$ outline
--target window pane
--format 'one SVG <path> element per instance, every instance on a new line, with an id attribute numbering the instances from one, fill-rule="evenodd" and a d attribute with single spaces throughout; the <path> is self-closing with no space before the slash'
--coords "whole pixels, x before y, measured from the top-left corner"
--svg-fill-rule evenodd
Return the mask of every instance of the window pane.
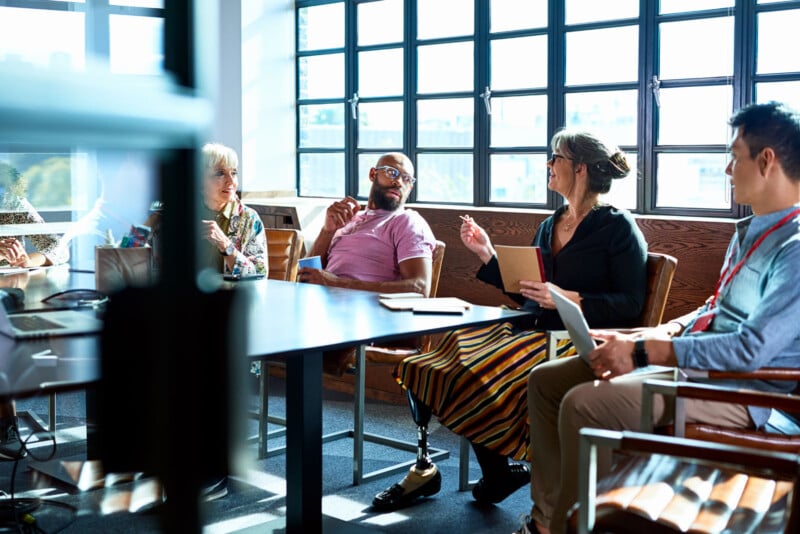
<path id="1" fill-rule="evenodd" d="M 472 35 L 474 31 L 474 0 L 417 0 L 417 35 L 418 39 L 425 39 Z"/>
<path id="2" fill-rule="evenodd" d="M 667 79 L 724 76 L 733 75 L 733 51 L 734 21 L 733 16 L 709 19 L 665 23 L 660 25 L 660 78 Z M 703 46 L 697 46 L 700 41 Z"/>
<path id="3" fill-rule="evenodd" d="M 613 28 L 572 32 L 566 34 L 567 65 L 566 70 L 566 85 L 579 85 L 586 84 L 636 81 L 638 76 L 638 26 L 622 26 Z"/>
<path id="4" fill-rule="evenodd" d="M 403 102 L 364 103 L 359 104 L 358 113 L 359 122 L 358 143 L 359 148 L 394 148 L 403 146 L 403 115 L 404 107 Z"/>
<path id="5" fill-rule="evenodd" d="M 626 152 L 626 158 L 629 164 L 631 170 L 627 177 L 620 179 L 612 180 L 611 190 L 607 194 L 599 196 L 601 201 L 619 208 L 627 209 L 632 211 L 637 209 L 637 187 L 638 183 L 637 176 L 637 170 L 638 158 L 636 153 Z"/>
<path id="6" fill-rule="evenodd" d="M 418 147 L 469 147 L 473 146 L 474 133 L 473 135 L 474 120 L 473 116 L 474 104 L 472 98 L 464 98 L 460 99 L 419 100 L 417 105 L 418 121 Z"/>
<path id="7" fill-rule="evenodd" d="M 547 133 L 547 95 L 533 95 L 531 96 L 509 97 L 500 97 L 491 99 L 492 112 L 490 116 L 491 126 L 491 147 L 547 146 L 548 142 Z"/>
<path id="8" fill-rule="evenodd" d="M 300 90 L 299 91 L 300 98 L 342 98 L 344 91 L 344 54 L 330 54 L 317 56 L 301 57 L 298 61 Z"/>
<path id="9" fill-rule="evenodd" d="M 12 63 L 20 63 L 49 68 L 82 71 L 85 66 L 85 18 L 83 13 L 56 11 L 37 9 L 25 9 L 0 7 L 0 61 Z"/>
<path id="10" fill-rule="evenodd" d="M 358 53 L 359 82 L 358 91 L 360 97 L 397 96 L 403 95 L 403 74 L 404 70 L 403 59 L 403 48 Z"/>
<path id="11" fill-rule="evenodd" d="M 377 153 L 362 153 L 358 154 L 358 183 L 357 198 L 368 198 L 372 184 L 369 178 L 369 171 L 377 162 L 383 152 Z"/>
<path id="12" fill-rule="evenodd" d="M 426 153 L 418 155 L 416 172 L 418 179 L 416 183 L 417 199 L 421 201 L 457 203 L 473 203 L 473 158 L 471 154 L 434 154 Z"/>
<path id="13" fill-rule="evenodd" d="M 547 200 L 548 169 L 546 164 L 547 156 L 543 154 L 495 154 L 490 157 L 491 186 L 490 197 L 491 202 L 538 204 L 544 205 Z"/>
<path id="14" fill-rule="evenodd" d="M 345 181 L 344 174 L 344 155 L 340 153 L 317 154 L 305 153 L 299 155 L 300 174 L 299 179 L 300 185 L 299 196 L 315 196 L 339 198 L 343 197 L 345 193 L 344 188 Z"/>
<path id="15" fill-rule="evenodd" d="M 358 33 L 357 39 L 360 46 L 388 43 L 398 43 L 403 41 L 404 27 L 403 0 L 383 0 L 376 2 L 359 3 L 357 7 Z"/>
<path id="16" fill-rule="evenodd" d="M 660 0 L 659 5 L 659 10 L 661 14 L 679 13 L 730 7 L 734 7 L 734 0 Z"/>
<path id="17" fill-rule="evenodd" d="M 727 154 L 703 153 L 701 154 L 659 154 L 656 159 L 657 165 L 657 207 L 679 207 L 705 209 L 731 209 L 729 180 L 725 172 L 727 164 Z"/>
<path id="18" fill-rule="evenodd" d="M 491 52 L 490 66 L 491 72 L 491 90 L 505 90 L 540 87 L 546 87 L 548 62 L 547 51 L 547 36 L 539 36 L 505 39 L 495 39 L 490 42 Z M 520 57 L 529 58 L 522 67 L 519 61 Z"/>
<path id="19" fill-rule="evenodd" d="M 730 133 L 727 121 L 732 111 L 732 88 L 727 86 L 692 87 L 665 89 L 660 90 L 660 106 L 658 110 L 658 132 L 657 145 L 726 144 L 729 140 Z"/>
<path id="20" fill-rule="evenodd" d="M 324 104 L 322 105 L 304 105 L 298 106 L 300 119 L 299 134 L 300 147 L 327 148 L 343 148 L 345 141 L 345 107 L 341 104 Z"/>
<path id="21" fill-rule="evenodd" d="M 298 34 L 298 49 L 302 51 L 335 48 L 340 48 L 344 46 L 344 3 L 338 3 L 302 8 L 298 10 L 297 30 Z"/>
<path id="22" fill-rule="evenodd" d="M 800 58 L 797 53 L 787 53 L 787 36 L 792 35 L 796 31 L 800 22 L 800 10 L 787 10 L 777 12 L 763 13 L 759 14 L 758 19 L 757 59 L 757 73 L 791 72 L 800 71 Z"/>
<path id="23" fill-rule="evenodd" d="M 588 130 L 608 140 L 608 142 L 617 145 L 637 145 L 637 93 L 634 89 L 627 91 L 618 91 L 583 93 L 571 93 L 566 95 L 566 127 Z"/>
<path id="24" fill-rule="evenodd" d="M 162 18 L 131 16 L 111 15 L 109 20 L 110 30 L 110 68 L 112 72 L 123 74 L 157 75 L 162 71 L 164 57 L 163 52 L 163 40 L 164 22 Z"/>
<path id="25" fill-rule="evenodd" d="M 797 110 L 800 110 L 800 81 L 788 81 L 786 82 L 760 83 L 756 84 L 756 93 L 757 101 L 763 103 L 773 100 L 783 102 Z"/>
<path id="26" fill-rule="evenodd" d="M 463 42 L 437 45 L 421 46 L 418 50 L 418 93 L 431 93 L 457 91 L 471 91 L 474 85 L 473 76 L 474 65 L 473 42 Z"/>
<path id="27" fill-rule="evenodd" d="M 639 0 L 615 0 L 612 2 L 599 2 L 596 0 L 565 0 L 566 24 L 573 24 L 602 21 L 613 20 L 638 17 L 639 9 Z"/>
<path id="28" fill-rule="evenodd" d="M 497 32 L 533 28 L 542 28 L 547 26 L 548 8 L 548 0 L 491 0 L 490 13 L 490 32 Z"/>

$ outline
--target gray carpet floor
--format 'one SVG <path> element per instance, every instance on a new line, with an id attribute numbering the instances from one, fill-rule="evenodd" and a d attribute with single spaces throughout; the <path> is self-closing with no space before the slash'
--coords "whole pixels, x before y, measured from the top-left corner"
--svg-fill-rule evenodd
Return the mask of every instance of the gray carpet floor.
<path id="1" fill-rule="evenodd" d="M 352 482 L 352 439 L 342 439 L 323 444 L 323 515 L 334 519 L 325 526 L 335 532 L 436 533 L 512 533 L 520 524 L 520 516 L 529 512 L 531 503 L 528 488 L 524 487 L 497 506 L 481 506 L 474 501 L 470 491 L 458 491 L 459 438 L 434 420 L 430 429 L 430 446 L 450 451 L 450 457 L 436 462 L 444 477 L 441 492 L 404 509 L 389 513 L 377 513 L 370 508 L 375 494 L 402 478 L 401 474 L 386 475 L 356 486 Z M 14 469 L 14 462 L 0 462 L 0 490 L 9 491 L 13 477 L 16 497 L 41 497 L 43 504 L 31 513 L 42 532 L 91 533 L 146 533 L 163 531 L 158 515 L 152 513 L 102 515 L 99 500 L 105 490 L 82 492 L 31 469 L 33 455 L 42 456 L 47 448 L 43 445 Z M 269 523 L 285 515 L 285 456 L 281 454 L 257 461 L 254 444 L 245 451 L 242 467 L 229 477 L 227 497 L 204 504 L 202 511 L 203 532 L 208 534 L 267 532 Z M 85 459 L 85 442 L 80 437 L 85 413 L 83 393 L 60 394 L 58 401 L 58 431 L 69 437 L 58 444 L 57 459 Z M 416 430 L 407 407 L 368 401 L 366 412 L 366 431 L 415 442 Z M 352 398 L 348 395 L 325 391 L 322 422 L 326 433 L 352 426 Z M 365 470 L 370 471 L 413 459 L 413 453 L 367 442 L 365 446 Z M 271 379 L 270 413 L 283 414 L 282 380 Z M 47 413 L 47 399 L 36 398 L 17 402 L 18 410 L 31 410 L 41 415 Z M 481 474 L 473 456 L 470 462 L 470 478 L 474 480 Z M 16 532 L 13 526 L 3 529 L 9 522 L 0 509 L 0 531 Z M 282 438 L 277 438 L 270 443 L 282 445 Z"/>

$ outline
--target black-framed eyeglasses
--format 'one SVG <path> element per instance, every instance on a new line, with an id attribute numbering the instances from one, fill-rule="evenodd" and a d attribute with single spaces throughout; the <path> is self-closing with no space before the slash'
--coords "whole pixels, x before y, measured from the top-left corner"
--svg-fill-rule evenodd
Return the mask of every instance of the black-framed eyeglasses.
<path id="1" fill-rule="evenodd" d="M 560 154 L 554 153 L 553 153 L 549 160 L 547 160 L 548 165 L 549 164 L 554 164 L 557 159 L 563 159 L 567 161 L 575 161 L 570 158 L 568 158 Z"/>
<path id="2" fill-rule="evenodd" d="M 393 167 L 384 165 L 385 166 L 380 166 L 374 168 L 378 171 L 383 171 L 391 180 L 395 181 L 401 179 L 405 184 L 410 185 L 415 184 L 416 178 L 406 173 L 402 173 L 397 169 Z"/>

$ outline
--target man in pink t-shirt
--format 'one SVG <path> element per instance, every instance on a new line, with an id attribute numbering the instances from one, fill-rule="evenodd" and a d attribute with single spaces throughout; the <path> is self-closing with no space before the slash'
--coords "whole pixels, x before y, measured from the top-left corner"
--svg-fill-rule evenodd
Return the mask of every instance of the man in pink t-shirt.
<path id="1" fill-rule="evenodd" d="M 308 256 L 320 256 L 324 269 L 302 268 L 298 271 L 297 281 L 339 287 L 374 291 L 383 293 L 396 292 L 418 292 L 428 296 L 431 282 L 432 260 L 435 238 L 429 225 L 416 211 L 405 208 L 405 203 L 415 183 L 414 168 L 409 158 L 401 153 L 388 153 L 381 156 L 368 173 L 372 185 L 365 211 L 352 196 L 336 202 L 327 208 L 324 225 Z M 327 372 L 341 373 L 349 366 L 353 352 L 325 355 L 324 366 Z"/>

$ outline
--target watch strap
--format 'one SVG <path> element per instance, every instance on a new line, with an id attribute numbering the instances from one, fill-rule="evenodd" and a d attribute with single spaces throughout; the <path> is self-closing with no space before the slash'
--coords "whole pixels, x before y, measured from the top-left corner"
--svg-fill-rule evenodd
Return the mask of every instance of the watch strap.
<path id="1" fill-rule="evenodd" d="M 645 339 L 637 339 L 634 343 L 634 350 L 632 355 L 633 359 L 634 365 L 637 368 L 645 367 L 649 365 L 649 360 L 647 352 L 645 348 Z"/>

